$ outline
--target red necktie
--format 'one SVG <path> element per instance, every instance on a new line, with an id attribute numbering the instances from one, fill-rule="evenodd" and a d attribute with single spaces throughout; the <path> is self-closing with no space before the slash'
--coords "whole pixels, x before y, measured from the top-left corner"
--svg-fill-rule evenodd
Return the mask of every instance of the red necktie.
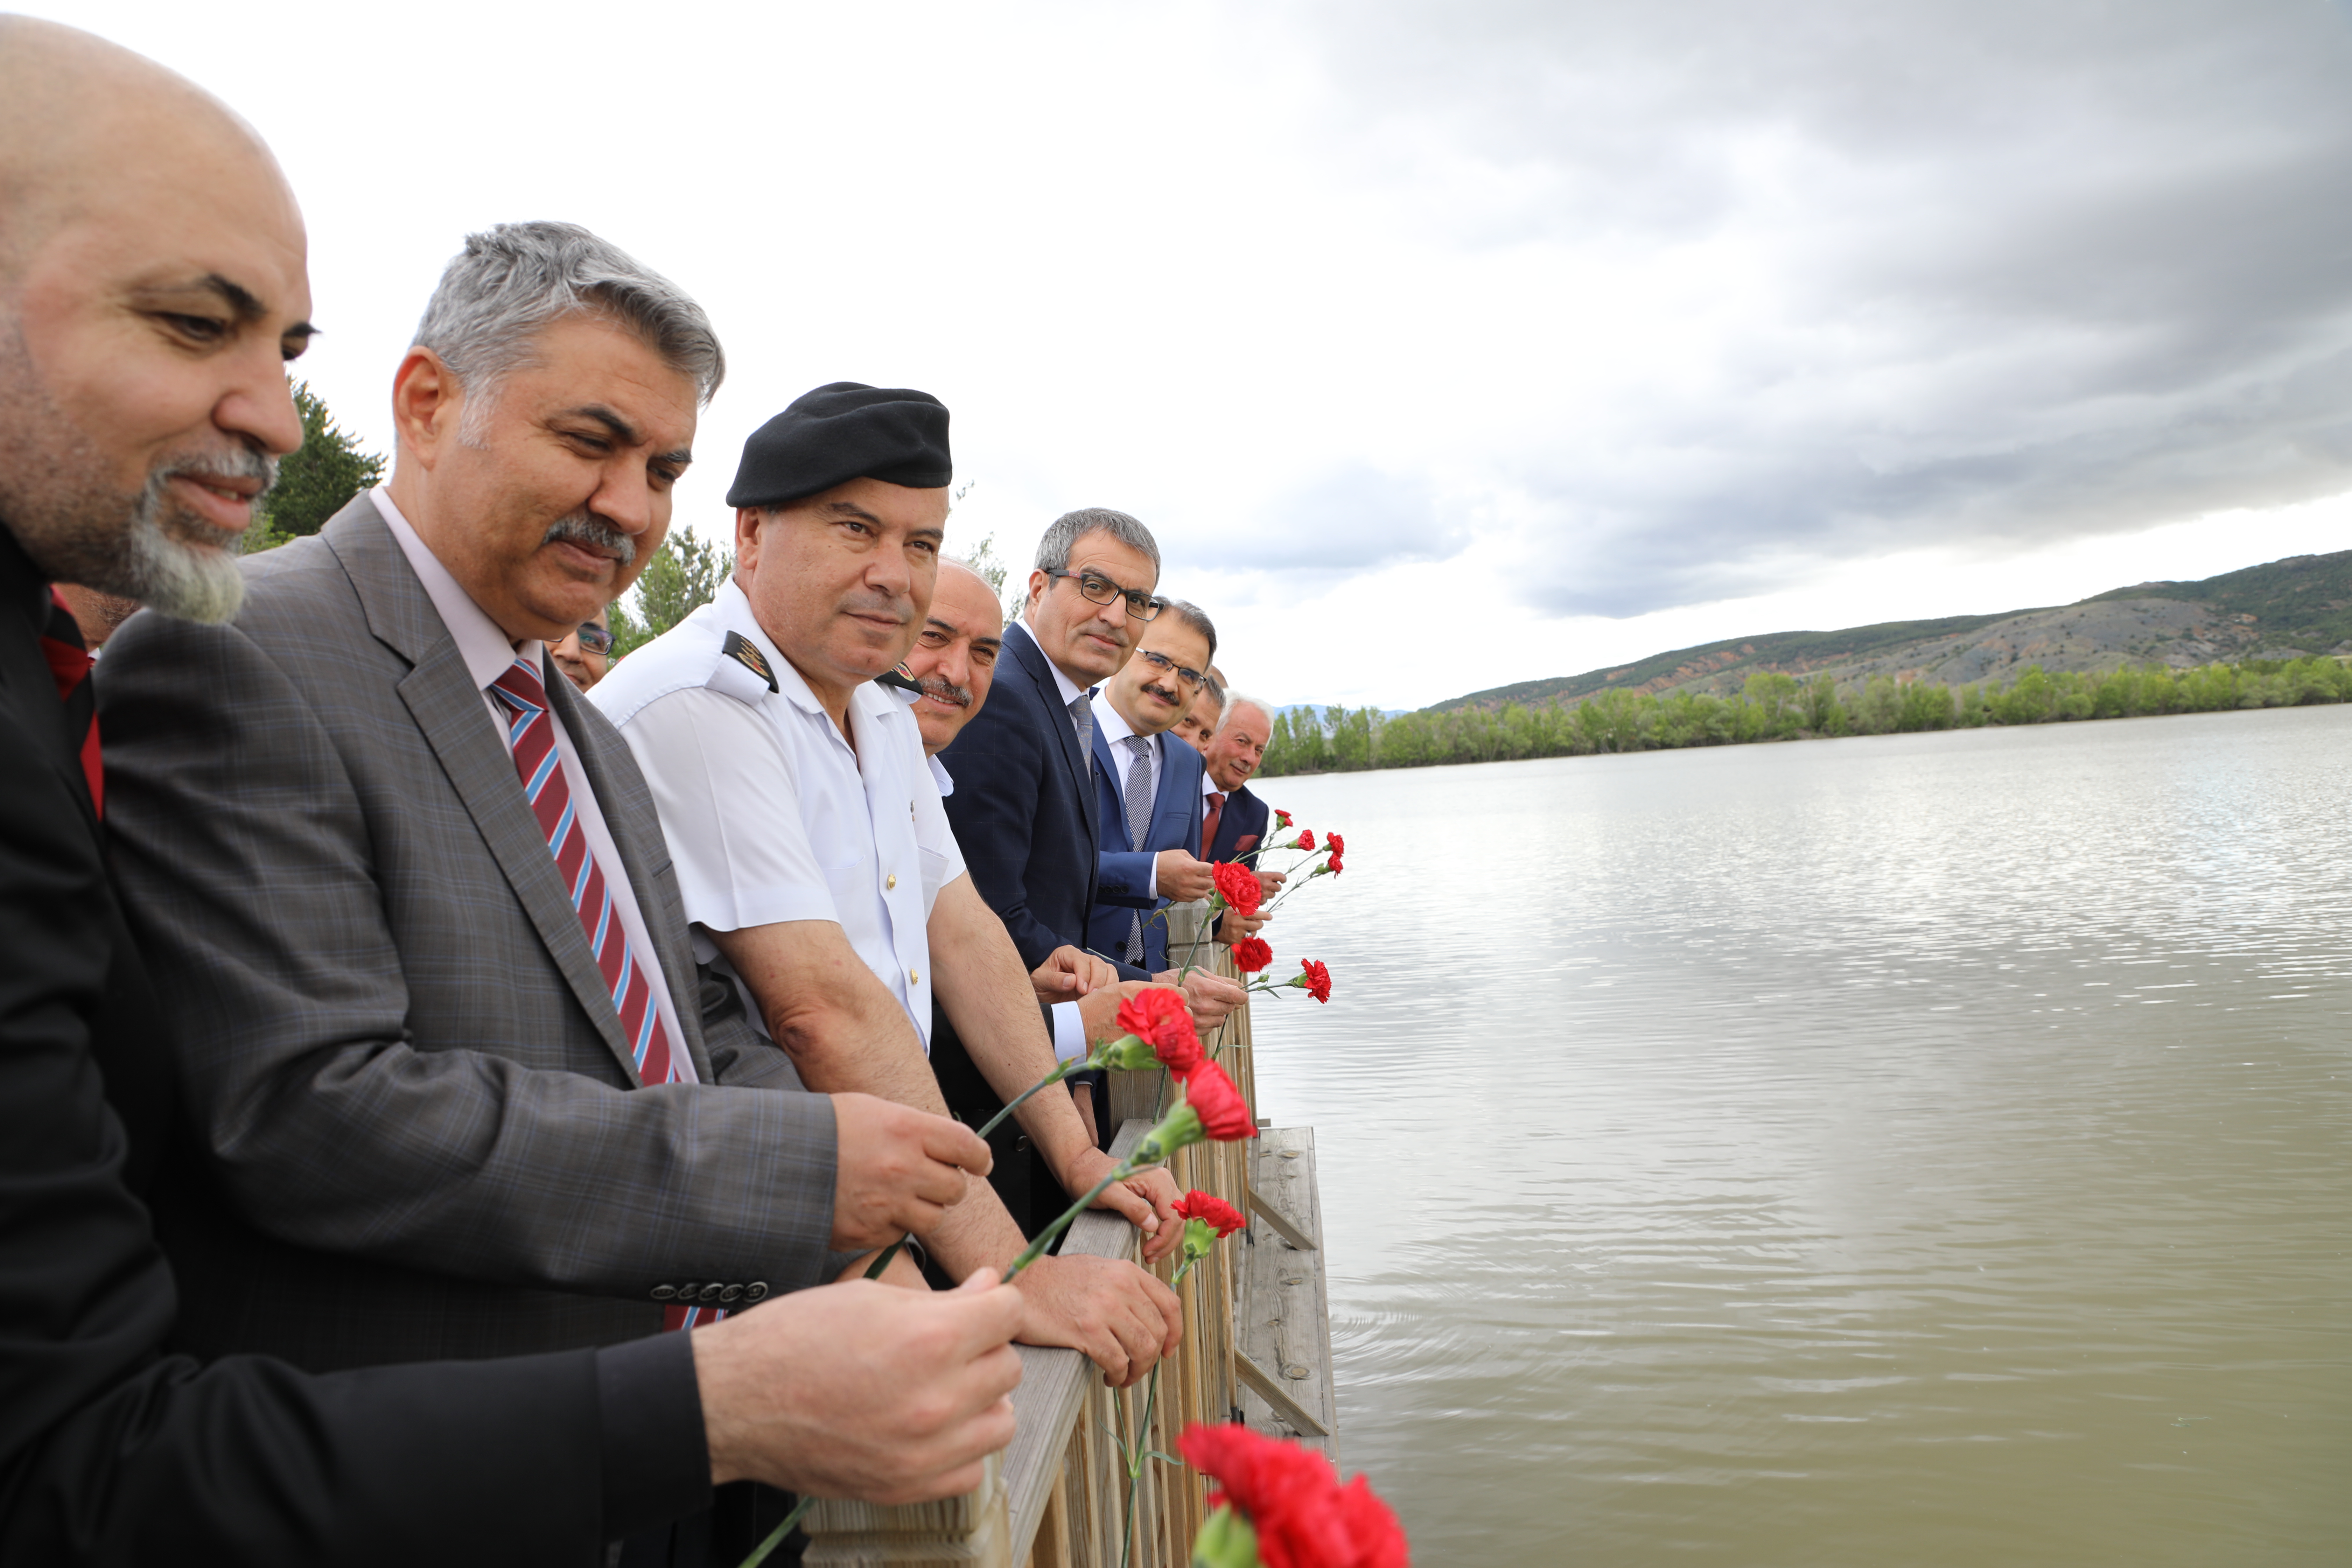
<path id="1" fill-rule="evenodd" d="M 94 814 L 103 818 L 102 764 L 93 689 L 89 676 L 94 661 L 86 648 L 78 626 L 61 595 L 52 588 L 49 621 L 39 641 L 61 701 L 66 705 L 68 739 L 79 734 L 78 749 Z"/>
<path id="2" fill-rule="evenodd" d="M 1210 860 L 1223 805 L 1226 798 L 1224 793 L 1211 791 L 1207 797 L 1209 804 L 1204 815 L 1200 858 L 1204 861 Z"/>
<path id="3" fill-rule="evenodd" d="M 488 689 L 508 711 L 514 765 L 567 887 L 632 1048 L 641 1085 L 677 1082 L 679 1075 L 646 973 L 634 955 L 605 878 L 593 855 L 573 805 L 554 739 L 547 693 L 539 672 L 528 662 L 518 658 Z M 665 1308 L 665 1327 L 675 1331 L 724 1315 L 716 1309 L 671 1305 Z"/>

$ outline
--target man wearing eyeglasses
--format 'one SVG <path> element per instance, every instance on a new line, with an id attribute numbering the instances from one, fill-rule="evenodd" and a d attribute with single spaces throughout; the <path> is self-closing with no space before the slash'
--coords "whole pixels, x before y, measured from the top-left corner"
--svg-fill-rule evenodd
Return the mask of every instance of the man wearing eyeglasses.
<path id="1" fill-rule="evenodd" d="M 1202 755 L 1168 734 L 1202 690 L 1215 647 L 1214 626 L 1198 605 L 1170 600 L 1163 613 L 1146 625 L 1134 655 L 1093 699 L 1092 759 L 1101 838 L 1097 892 L 1088 928 L 1093 947 L 1157 973 L 1171 966 L 1162 910 L 1170 902 L 1207 899 L 1214 889 L 1213 868 L 1191 853 L 1202 842 Z"/>
<path id="2" fill-rule="evenodd" d="M 1108 829 L 1098 810 L 1092 776 L 1093 689 L 1126 665 L 1144 629 L 1160 615 L 1158 545 L 1140 521 L 1110 509 L 1084 509 L 1057 518 L 1040 540 L 1021 618 L 1006 627 L 990 700 L 940 757 L 957 784 L 943 804 L 973 885 L 1003 921 L 1032 976 L 1060 963 L 1086 975 L 1088 988 L 1154 976 L 1146 968 L 1087 951 L 1099 870 L 1097 857 Z M 931 1062 L 950 1109 L 961 1119 L 992 1114 L 998 1102 L 951 1029 L 934 1036 Z M 1200 1027 L 1211 1028 L 1244 999 L 1237 984 L 1197 971 L 1183 984 Z M 1000 1169 L 1016 1152 L 998 1150 Z"/>
<path id="3" fill-rule="evenodd" d="M 548 647 L 549 656 L 563 675 L 583 693 L 593 687 L 607 672 L 613 636 L 609 628 L 609 607 L 597 609 L 593 618 L 579 625 L 570 636 Z"/>

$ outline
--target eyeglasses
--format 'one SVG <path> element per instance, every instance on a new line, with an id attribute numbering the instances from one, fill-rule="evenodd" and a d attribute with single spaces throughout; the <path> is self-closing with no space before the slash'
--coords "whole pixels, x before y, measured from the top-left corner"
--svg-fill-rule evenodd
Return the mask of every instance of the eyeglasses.
<path id="1" fill-rule="evenodd" d="M 593 623 L 582 623 L 576 629 L 576 637 L 581 649 L 584 652 L 601 656 L 608 655 L 613 643 L 612 631 Z"/>
<path id="2" fill-rule="evenodd" d="M 1196 690 L 1201 687 L 1204 679 L 1203 672 L 1176 664 L 1173 660 L 1156 651 L 1139 649 L 1136 655 L 1165 673 L 1174 674 L 1188 689 Z"/>
<path id="3" fill-rule="evenodd" d="M 1107 605 L 1121 596 L 1126 600 L 1127 614 L 1133 618 L 1147 622 L 1155 618 L 1165 606 L 1165 602 L 1141 590 L 1126 588 L 1097 573 L 1088 570 L 1075 574 L 1066 571 L 1048 571 L 1049 579 L 1075 579 L 1083 597 L 1094 604 Z"/>

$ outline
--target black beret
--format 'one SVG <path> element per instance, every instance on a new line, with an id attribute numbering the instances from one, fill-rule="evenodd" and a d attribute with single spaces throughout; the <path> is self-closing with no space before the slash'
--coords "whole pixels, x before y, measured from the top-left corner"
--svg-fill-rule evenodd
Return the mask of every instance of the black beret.
<path id="1" fill-rule="evenodd" d="M 951 482 L 948 410 L 937 398 L 917 390 L 879 388 L 842 381 L 807 392 L 747 438 L 737 475 L 725 500 L 730 507 L 782 507 L 862 477 L 916 489 L 942 489 Z"/>

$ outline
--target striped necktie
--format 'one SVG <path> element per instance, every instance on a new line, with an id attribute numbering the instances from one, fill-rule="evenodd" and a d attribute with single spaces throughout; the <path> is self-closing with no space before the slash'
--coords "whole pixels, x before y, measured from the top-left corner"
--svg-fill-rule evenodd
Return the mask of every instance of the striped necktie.
<path id="1" fill-rule="evenodd" d="M 1130 734 L 1123 739 L 1132 756 L 1123 792 L 1123 803 L 1132 849 L 1145 850 L 1154 794 L 1152 738 Z M 1126 955 L 1128 963 L 1140 966 L 1144 961 L 1144 936 L 1140 911 L 1133 912 Z"/>
<path id="2" fill-rule="evenodd" d="M 677 1082 L 682 1078 L 645 971 L 634 953 L 604 874 L 595 859 L 574 805 L 554 740 L 548 695 L 539 673 L 528 660 L 517 658 L 488 689 L 509 715 L 509 731 L 516 771 L 558 866 L 629 1043 L 641 1085 Z M 665 1309 L 666 1329 L 681 1329 L 724 1315 L 713 1309 L 673 1306 Z"/>

